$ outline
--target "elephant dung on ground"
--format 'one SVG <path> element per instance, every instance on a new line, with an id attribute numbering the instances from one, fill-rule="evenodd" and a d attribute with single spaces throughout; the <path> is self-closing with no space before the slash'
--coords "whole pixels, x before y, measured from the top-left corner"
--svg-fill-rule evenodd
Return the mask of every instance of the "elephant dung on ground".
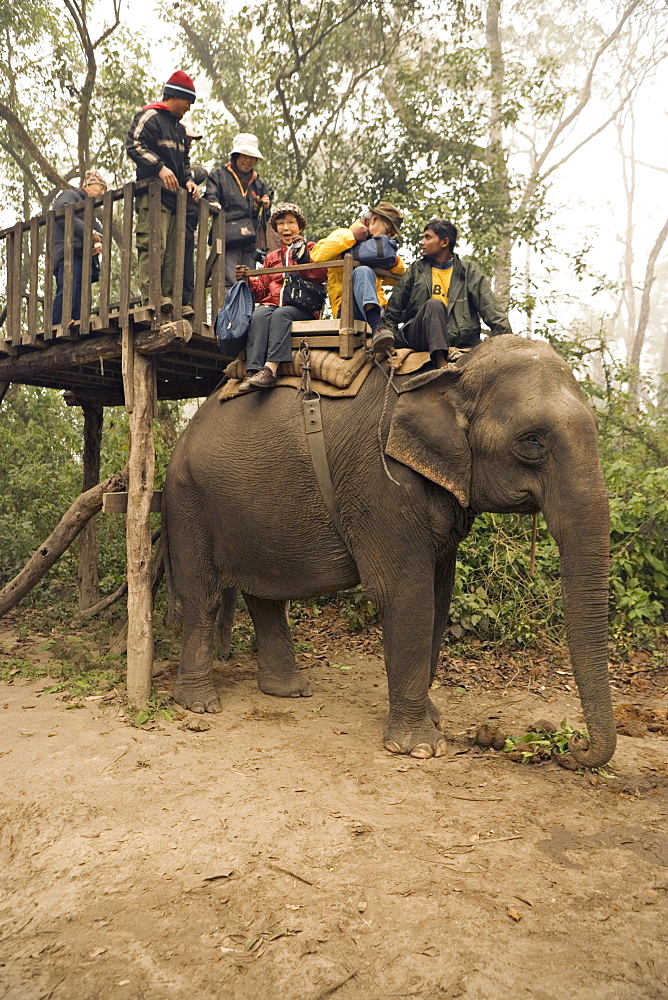
<path id="1" fill-rule="evenodd" d="M 477 512 L 532 513 L 541 510 L 558 545 L 567 639 L 590 739 L 572 742 L 571 751 L 580 766 L 599 767 L 612 757 L 616 738 L 607 670 L 609 520 L 606 490 L 599 462 L 595 418 L 567 364 L 544 342 L 499 335 L 484 342 L 454 366 L 388 382 L 385 372 L 374 369 L 355 398 L 322 399 L 322 417 L 332 482 L 344 537 L 334 527 L 318 486 L 307 445 L 299 397 L 289 388 L 258 392 L 223 403 L 213 394 L 192 419 L 175 448 L 167 474 L 162 503 L 168 587 L 182 604 L 183 646 L 175 699 L 194 712 L 221 710 L 212 679 L 212 648 L 217 614 L 222 605 L 232 611 L 237 587 L 243 592 L 257 636 L 258 685 L 263 692 L 283 697 L 309 694 L 295 661 L 286 602 L 335 592 L 362 583 L 381 616 L 390 708 L 383 742 L 388 751 L 426 757 L 446 752 L 439 711 L 429 697 L 452 593 L 458 543 L 467 535 Z"/>

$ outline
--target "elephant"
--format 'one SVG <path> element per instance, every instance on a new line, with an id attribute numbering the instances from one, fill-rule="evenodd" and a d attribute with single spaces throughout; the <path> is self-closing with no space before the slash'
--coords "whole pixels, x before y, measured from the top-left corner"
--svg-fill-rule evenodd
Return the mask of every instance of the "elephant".
<path id="1" fill-rule="evenodd" d="M 614 754 L 616 735 L 607 668 L 609 521 L 607 494 L 598 456 L 596 419 L 567 364 L 546 342 L 501 335 L 489 338 L 447 367 L 390 379 L 387 367 L 377 363 L 354 398 L 321 399 L 326 450 L 342 534 L 336 529 L 319 487 L 307 445 L 301 403 L 293 389 L 279 387 L 220 402 L 214 392 L 199 409 L 178 441 L 168 467 L 162 500 L 165 564 L 172 619 L 178 596 L 182 611 L 182 654 L 173 698 L 194 713 L 222 710 L 212 680 L 212 649 L 221 607 L 233 614 L 236 588 L 244 595 L 256 632 L 259 688 L 267 694 L 294 698 L 311 693 L 296 664 L 287 615 L 289 600 L 305 600 L 361 584 L 380 614 L 389 705 L 383 744 L 388 751 L 425 758 L 446 753 L 442 716 L 430 697 L 453 590 L 457 549 L 479 513 L 542 513 L 558 545 L 566 635 L 589 736 L 571 740 L 570 752 L 579 766 L 602 767 Z"/>

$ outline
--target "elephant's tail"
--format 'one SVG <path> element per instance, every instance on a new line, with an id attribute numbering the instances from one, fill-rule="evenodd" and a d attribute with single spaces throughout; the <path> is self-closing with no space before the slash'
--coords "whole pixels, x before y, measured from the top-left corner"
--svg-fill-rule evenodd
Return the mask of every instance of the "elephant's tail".
<path id="1" fill-rule="evenodd" d="M 168 606 L 164 621 L 165 627 L 177 634 L 181 631 L 181 610 L 177 598 L 171 564 L 169 545 L 168 524 L 168 518 L 163 515 L 162 522 L 162 535 L 163 557 L 165 573 L 165 580 L 168 598 Z"/>

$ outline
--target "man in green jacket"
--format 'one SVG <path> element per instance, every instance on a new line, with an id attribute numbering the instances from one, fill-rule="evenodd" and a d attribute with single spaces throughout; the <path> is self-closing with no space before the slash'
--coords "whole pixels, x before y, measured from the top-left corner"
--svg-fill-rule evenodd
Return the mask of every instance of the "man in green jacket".
<path id="1" fill-rule="evenodd" d="M 414 351 L 429 352 L 436 367 L 445 367 L 450 348 L 470 348 L 480 343 L 481 318 L 489 328 L 491 335 L 512 333 L 507 315 L 497 300 L 485 275 L 475 262 L 460 259 L 453 251 L 457 240 L 457 228 L 448 220 L 432 219 L 426 224 L 421 242 L 423 257 L 412 264 L 392 292 L 384 316 L 385 323 L 393 333 L 398 346 L 410 346 Z"/>

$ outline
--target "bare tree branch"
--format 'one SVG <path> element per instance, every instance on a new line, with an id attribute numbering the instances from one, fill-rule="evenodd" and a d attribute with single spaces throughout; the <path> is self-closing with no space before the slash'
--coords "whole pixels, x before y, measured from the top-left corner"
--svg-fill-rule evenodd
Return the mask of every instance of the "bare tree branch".
<path id="1" fill-rule="evenodd" d="M 38 165 L 45 177 L 49 180 L 59 189 L 66 189 L 71 186 L 55 169 L 43 154 L 39 147 L 29 134 L 16 114 L 5 104 L 0 101 L 0 116 L 12 129 L 17 139 Z"/>

